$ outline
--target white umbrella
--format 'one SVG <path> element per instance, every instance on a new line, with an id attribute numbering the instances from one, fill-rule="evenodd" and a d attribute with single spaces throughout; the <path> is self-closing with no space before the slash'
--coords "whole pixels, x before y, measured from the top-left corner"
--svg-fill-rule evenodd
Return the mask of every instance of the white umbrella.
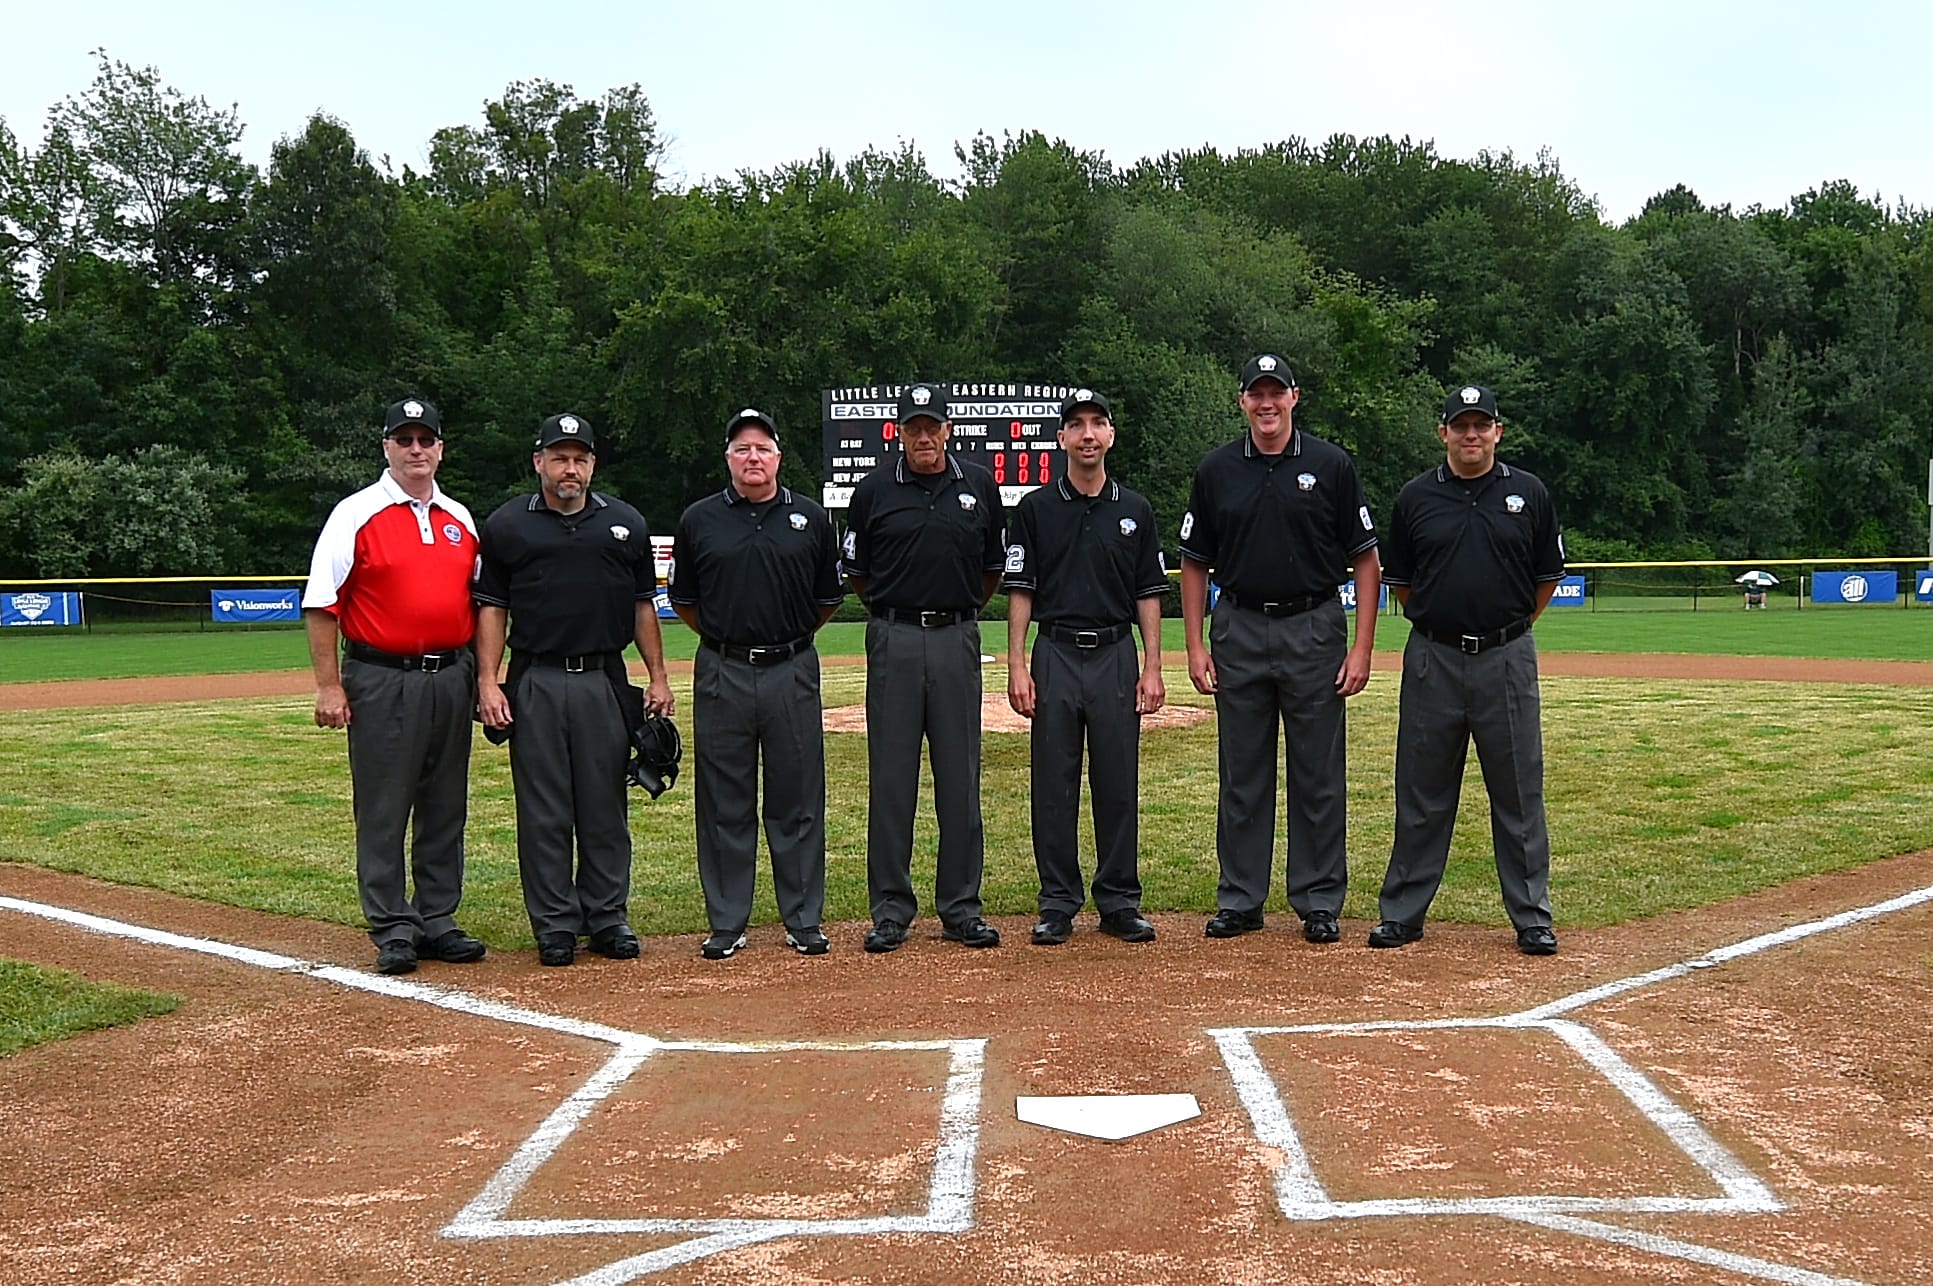
<path id="1" fill-rule="evenodd" d="M 1739 576 L 1734 578 L 1737 583 L 1753 589 L 1763 589 L 1780 583 L 1777 577 L 1765 571 L 1755 569 L 1747 571 Z"/>

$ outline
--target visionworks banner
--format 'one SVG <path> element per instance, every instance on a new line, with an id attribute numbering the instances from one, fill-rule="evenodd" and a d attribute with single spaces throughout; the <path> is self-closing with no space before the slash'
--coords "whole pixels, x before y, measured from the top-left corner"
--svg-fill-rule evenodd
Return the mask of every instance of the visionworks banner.
<path id="1" fill-rule="evenodd" d="M 211 589 L 211 606 L 213 621 L 220 623 L 251 623 L 301 620 L 300 589 L 291 587 L 286 589 Z"/>

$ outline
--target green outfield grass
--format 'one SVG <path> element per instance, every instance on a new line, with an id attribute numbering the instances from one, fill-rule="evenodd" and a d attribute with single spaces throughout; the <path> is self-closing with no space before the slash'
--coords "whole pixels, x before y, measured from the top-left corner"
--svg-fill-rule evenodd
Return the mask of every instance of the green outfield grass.
<path id="1" fill-rule="evenodd" d="M 1887 607 L 1814 607 L 1749 613 L 1712 602 L 1701 612 L 1553 609 L 1536 626 L 1539 648 L 1546 652 L 1666 652 L 1850 659 L 1933 660 L 1933 611 Z M 274 630 L 132 633 L 37 632 L 17 629 L 0 634 L 0 682 L 232 673 L 308 668 L 308 653 L 301 630 Z M 820 633 L 820 650 L 827 655 L 859 655 L 864 651 L 863 623 L 830 624 Z M 1408 636 L 1408 622 L 1398 615 L 1379 617 L 1377 650 L 1399 650 Z M 696 639 L 680 622 L 665 623 L 666 654 L 676 659 L 690 658 Z M 990 621 L 982 626 L 986 649 L 1004 657 L 1005 625 Z M 1165 621 L 1163 648 L 1178 658 L 1184 638 L 1180 621 Z"/>
<path id="2" fill-rule="evenodd" d="M 1549 678 L 1544 686 L 1558 924 L 1601 925 L 1686 908 L 1923 847 L 1933 830 L 1933 689 L 1851 685 L 1794 686 Z M 9 714 L 0 724 L 0 858 L 177 892 L 205 900 L 353 925 L 358 923 L 346 765 L 341 735 L 316 729 L 303 699 Z M 1216 741 L 1212 722 L 1144 736 L 1142 778 L 1143 872 L 1149 909 L 1212 912 L 1215 902 Z M 520 899 L 507 753 L 478 740 L 474 758 L 466 926 L 499 948 L 531 945 Z M 1350 705 L 1350 916 L 1370 919 L 1389 848 L 1396 681 L 1384 675 Z M 636 852 L 632 911 L 642 933 L 702 931 L 689 781 L 656 802 L 632 795 Z M 1036 888 L 1029 837 L 1026 737 L 991 733 L 984 740 L 988 913 L 1031 914 Z M 829 920 L 865 919 L 866 770 L 863 736 L 829 734 Z M 1475 759 L 1447 879 L 1433 916 L 1451 920 L 1503 924 Z M 925 804 L 916 839 L 916 884 L 930 894 L 936 837 Z M 827 706 L 860 702 L 864 673 L 835 667 L 826 672 Z M 755 919 L 775 918 L 768 877 L 762 874 Z M 1201 703 L 1177 669 L 1167 679 L 1177 701 Z M 1004 690 L 1004 673 L 989 667 L 988 691 Z M 688 687 L 681 684 L 681 719 L 688 719 Z"/>
<path id="3" fill-rule="evenodd" d="M 122 1025 L 144 1018 L 171 1012 L 180 1002 L 178 997 L 89 981 L 75 974 L 0 958 L 0 1057 L 37 1045 L 87 1031 Z"/>

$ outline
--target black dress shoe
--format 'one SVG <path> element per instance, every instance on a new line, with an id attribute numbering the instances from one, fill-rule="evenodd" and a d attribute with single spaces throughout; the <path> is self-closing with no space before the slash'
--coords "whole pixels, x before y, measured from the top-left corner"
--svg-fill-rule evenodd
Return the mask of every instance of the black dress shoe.
<path id="1" fill-rule="evenodd" d="M 747 938 L 743 931 L 725 930 L 715 930 L 701 943 L 701 956 L 708 960 L 726 960 L 747 945 Z"/>
<path id="2" fill-rule="evenodd" d="M 1553 929 L 1543 926 L 1536 926 L 1518 930 L 1517 936 L 1517 947 L 1523 954 L 1535 956 L 1547 956 L 1555 954 L 1558 950 L 1558 941 Z"/>
<path id="3" fill-rule="evenodd" d="M 461 929 L 453 928 L 425 944 L 421 954 L 425 957 L 447 963 L 463 964 L 480 960 L 486 955 L 486 947 L 484 943 L 466 934 Z"/>
<path id="4" fill-rule="evenodd" d="M 538 935 L 539 960 L 541 965 L 553 967 L 567 966 L 573 964 L 576 947 L 576 935 L 568 932 L 555 932 Z"/>
<path id="5" fill-rule="evenodd" d="M 1043 912 L 1037 924 L 1032 928 L 1030 941 L 1034 945 L 1060 945 L 1068 941 L 1074 932 L 1070 916 L 1055 912 Z"/>
<path id="6" fill-rule="evenodd" d="M 400 975 L 415 971 L 418 966 L 418 954 L 413 944 L 405 940 L 392 940 L 379 945 L 376 967 L 378 972 L 385 975 Z"/>
<path id="7" fill-rule="evenodd" d="M 863 946 L 866 952 L 875 954 L 888 953 L 897 949 L 906 941 L 907 927 L 895 920 L 879 920 L 865 937 Z"/>
<path id="8" fill-rule="evenodd" d="M 1339 925 L 1336 916 L 1328 912 L 1315 911 L 1303 920 L 1303 935 L 1308 942 L 1319 944 L 1336 943 L 1340 937 Z"/>
<path id="9" fill-rule="evenodd" d="M 945 939 L 958 942 L 970 948 L 986 948 L 997 947 L 1001 940 L 998 931 L 979 917 L 974 917 L 954 926 L 943 927 L 942 935 Z"/>
<path id="10" fill-rule="evenodd" d="M 1203 935 L 1210 938 L 1231 938 L 1262 929 L 1265 915 L 1260 911 L 1244 912 L 1223 908 L 1207 922 Z"/>
<path id="11" fill-rule="evenodd" d="M 1398 922 L 1384 920 L 1368 933 L 1368 945 L 1375 948 L 1398 948 L 1422 938 L 1425 933 L 1421 925 L 1412 926 Z"/>
<path id="12" fill-rule="evenodd" d="M 1102 915 L 1100 921 L 1101 932 L 1127 943 L 1142 943 L 1154 940 L 1156 936 L 1155 927 L 1134 908 L 1125 908 Z"/>
<path id="13" fill-rule="evenodd" d="M 636 959 L 640 954 L 640 943 L 636 935 L 628 925 L 620 923 L 600 930 L 590 935 L 588 943 L 589 949 L 599 955 L 612 959 L 623 960 Z"/>

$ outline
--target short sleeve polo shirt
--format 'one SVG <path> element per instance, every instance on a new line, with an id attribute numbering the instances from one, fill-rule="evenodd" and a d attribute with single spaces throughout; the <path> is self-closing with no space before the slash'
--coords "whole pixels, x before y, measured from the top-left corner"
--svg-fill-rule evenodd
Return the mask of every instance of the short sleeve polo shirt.
<path id="1" fill-rule="evenodd" d="M 1073 488 L 1065 475 L 1054 485 L 1035 489 L 1020 500 L 1010 528 L 1005 581 L 1010 588 L 1032 591 L 1032 618 L 1040 623 L 1078 629 L 1105 628 L 1133 621 L 1137 600 L 1161 595 L 1168 587 L 1152 508 L 1144 497 L 1108 478 L 1099 494 L 1090 497 Z"/>
<path id="2" fill-rule="evenodd" d="M 743 647 L 788 643 L 808 636 L 820 626 L 824 608 L 837 606 L 845 598 L 838 572 L 838 542 L 830 520 L 819 504 L 782 486 L 771 500 L 754 503 L 727 486 L 722 492 L 693 503 L 684 511 L 676 532 L 669 595 L 674 604 L 695 605 L 703 638 Z"/>
<path id="3" fill-rule="evenodd" d="M 1330 594 L 1348 577 L 1354 558 L 1377 545 L 1378 537 L 1353 460 L 1343 449 L 1296 429 L 1282 454 L 1261 453 L 1250 434 L 1210 452 L 1198 466 L 1179 534 L 1182 556 L 1211 568 L 1216 582 L 1245 599 L 1273 601 Z"/>
<path id="4" fill-rule="evenodd" d="M 904 454 L 875 468 L 856 486 L 849 506 L 841 562 L 843 574 L 868 581 L 867 606 L 909 610 L 973 612 L 982 605 L 982 575 L 999 573 L 1005 564 L 1004 515 L 998 486 L 986 468 L 948 453 L 940 475 L 918 475 L 907 467 Z"/>
<path id="5" fill-rule="evenodd" d="M 385 470 L 377 482 L 343 499 L 335 507 L 318 537 L 301 606 L 335 614 L 343 638 L 396 655 L 417 655 L 467 646 L 475 629 L 469 584 L 477 568 L 478 533 L 470 512 L 433 485 L 429 500 L 415 500 Z"/>
<path id="6" fill-rule="evenodd" d="M 490 515 L 481 530 L 481 563 L 473 595 L 478 604 L 506 608 L 510 614 L 508 643 L 514 652 L 574 655 L 621 651 L 634 639 L 636 602 L 655 597 L 656 577 L 649 536 L 642 516 L 628 503 L 593 492 L 578 513 L 567 515 L 548 507 L 541 492 L 505 503 Z"/>
<path id="7" fill-rule="evenodd" d="M 1382 551 L 1384 582 L 1408 589 L 1407 615 L 1418 627 L 1435 632 L 1485 634 L 1529 619 L 1535 610 L 1536 585 L 1563 579 L 1565 571 L 1562 537 L 1548 490 L 1537 477 L 1499 461 L 1481 478 L 1464 479 L 1442 464 L 1408 482 L 1399 494 Z"/>

